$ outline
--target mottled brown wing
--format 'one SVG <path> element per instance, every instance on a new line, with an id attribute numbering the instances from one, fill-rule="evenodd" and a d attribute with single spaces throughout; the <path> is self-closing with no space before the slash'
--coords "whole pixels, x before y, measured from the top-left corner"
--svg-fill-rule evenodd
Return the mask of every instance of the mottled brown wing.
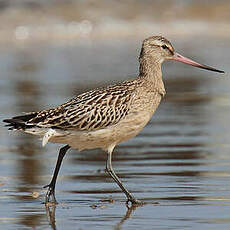
<path id="1" fill-rule="evenodd" d="M 118 84 L 104 88 L 90 91 L 82 94 L 72 99 L 66 103 L 54 109 L 47 110 L 39 112 L 37 116 L 28 121 L 27 124 L 36 124 L 36 126 L 43 127 L 51 128 L 52 127 L 65 129 L 88 130 L 95 130 L 99 129 L 104 128 L 117 123 L 126 116 L 129 110 L 131 101 L 134 94 L 134 86 L 132 82 L 126 82 L 124 87 L 124 83 Z"/>

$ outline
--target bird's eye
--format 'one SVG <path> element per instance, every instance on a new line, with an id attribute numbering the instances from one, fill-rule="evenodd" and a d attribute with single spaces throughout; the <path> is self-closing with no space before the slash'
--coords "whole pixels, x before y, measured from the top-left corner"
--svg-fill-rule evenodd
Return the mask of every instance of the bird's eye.
<path id="1" fill-rule="evenodd" d="M 165 45 L 160 46 L 164 49 L 168 49 L 169 48 Z"/>

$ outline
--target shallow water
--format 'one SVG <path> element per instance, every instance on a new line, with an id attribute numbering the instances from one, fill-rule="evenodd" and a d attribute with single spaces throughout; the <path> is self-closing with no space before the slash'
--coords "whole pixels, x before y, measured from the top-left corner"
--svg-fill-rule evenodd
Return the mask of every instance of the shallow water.
<path id="1" fill-rule="evenodd" d="M 222 75 L 171 62 L 166 63 L 163 68 L 167 93 L 156 113 L 145 129 L 135 138 L 118 146 L 114 151 L 113 160 L 114 168 L 128 189 L 137 197 L 148 204 L 128 211 L 125 205 L 125 197 L 104 171 L 106 154 L 99 150 L 79 152 L 73 149 L 66 155 L 57 183 L 56 196 L 60 204 L 55 208 L 46 209 L 43 203 L 46 190 L 42 188 L 51 178 L 60 145 L 48 144 L 45 148 L 41 148 L 41 140 L 29 135 L 9 132 L 4 127 L 0 128 L 0 152 L 1 156 L 0 167 L 0 221 L 2 229 L 145 229 L 229 229 L 230 223 L 230 147 L 229 122 L 230 108 L 228 52 L 230 48 L 228 41 L 211 39 L 207 42 L 191 40 L 186 47 L 186 41 L 178 40 L 174 43 L 178 51 L 201 62 L 215 66 L 225 70 L 226 74 Z M 50 45 L 41 44 L 1 49 L 0 55 L 1 80 L 0 89 L 1 102 L 0 100 L 1 119 L 25 112 L 33 111 L 58 105 L 74 95 L 97 86 L 132 78 L 138 71 L 137 58 L 141 42 L 116 40 L 107 42 L 81 42 L 75 45 Z"/>

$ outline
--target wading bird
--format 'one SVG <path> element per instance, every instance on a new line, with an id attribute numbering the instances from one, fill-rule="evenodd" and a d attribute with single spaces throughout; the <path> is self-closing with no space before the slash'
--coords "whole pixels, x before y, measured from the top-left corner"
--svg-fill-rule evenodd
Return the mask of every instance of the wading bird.
<path id="1" fill-rule="evenodd" d="M 137 135 L 145 126 L 151 118 L 165 94 L 165 90 L 162 75 L 161 66 L 164 61 L 169 60 L 173 60 L 204 69 L 221 73 L 225 72 L 205 65 L 204 66 L 175 52 L 173 47 L 169 41 L 161 36 L 152 36 L 143 41 L 142 47 L 139 59 L 140 64 L 139 71 L 139 76 L 135 79 L 86 92 L 75 97 L 63 104 L 55 108 L 34 112 L 4 120 L 8 125 L 10 130 L 18 130 L 42 137 L 42 142 L 43 146 L 48 142 L 61 143 L 66 145 L 60 149 L 54 173 L 51 182 L 44 187 L 48 188 L 45 203 L 51 202 L 56 203 L 55 192 L 55 187 L 58 174 L 62 161 L 68 149 L 72 148 L 80 150 L 99 148 L 107 152 L 106 170 L 127 197 L 127 204 L 138 205 L 142 201 L 137 200 L 124 186 L 112 168 L 112 153 L 115 146 Z"/>

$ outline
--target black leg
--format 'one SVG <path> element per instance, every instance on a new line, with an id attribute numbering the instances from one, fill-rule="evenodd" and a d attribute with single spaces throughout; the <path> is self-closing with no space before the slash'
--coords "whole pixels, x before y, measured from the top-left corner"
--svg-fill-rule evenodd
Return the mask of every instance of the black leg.
<path id="1" fill-rule="evenodd" d="M 52 197 L 52 201 L 53 203 L 57 203 L 55 196 L 55 187 L 57 178 L 60 168 L 62 161 L 68 149 L 70 149 L 70 146 L 68 145 L 66 145 L 60 149 L 56 165 L 54 173 L 51 181 L 49 185 L 44 186 L 44 188 L 48 188 L 46 195 L 45 203 L 48 204 L 46 203 L 50 202 L 50 197 Z"/>
<path id="2" fill-rule="evenodd" d="M 115 173 L 112 167 L 112 162 L 110 161 L 112 161 L 111 157 L 112 159 L 112 152 L 108 151 L 108 156 L 106 164 L 106 169 L 109 174 L 118 185 L 125 194 L 127 198 L 127 200 L 126 205 L 129 206 L 129 203 L 130 201 L 132 205 L 141 205 L 144 204 L 140 201 L 136 199 L 135 198 L 123 185 L 119 178 L 118 177 Z"/>

